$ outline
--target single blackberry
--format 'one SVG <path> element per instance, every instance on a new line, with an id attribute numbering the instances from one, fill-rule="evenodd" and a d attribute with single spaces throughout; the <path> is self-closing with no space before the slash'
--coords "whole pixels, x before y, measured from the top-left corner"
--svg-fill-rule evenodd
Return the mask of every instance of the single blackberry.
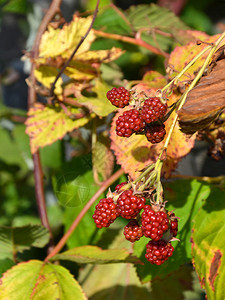
<path id="1" fill-rule="evenodd" d="M 96 205 L 95 210 L 95 211 L 92 217 L 93 217 L 95 223 L 98 228 L 107 227 L 109 227 L 110 224 L 113 223 L 116 218 L 117 218 L 118 214 L 116 210 L 116 205 L 113 200 L 112 198 L 104 198 L 100 200 L 100 202 Z"/>
<path id="2" fill-rule="evenodd" d="M 178 222 L 177 218 L 176 218 L 174 213 L 170 212 L 167 214 L 169 214 L 170 222 L 170 232 L 171 232 L 173 237 L 176 237 L 178 232 Z"/>
<path id="3" fill-rule="evenodd" d="M 144 207 L 146 199 L 144 197 L 140 197 L 133 195 L 133 191 L 131 190 L 126 190 L 120 195 L 117 201 L 116 209 L 118 214 L 124 218 L 127 219 L 131 219 L 135 218 L 143 207 Z"/>
<path id="4" fill-rule="evenodd" d="M 119 184 L 115 187 L 115 191 L 118 192 L 119 192 L 119 191 L 123 186 L 127 184 L 127 182 L 123 182 Z"/>
<path id="5" fill-rule="evenodd" d="M 131 219 L 128 224 L 124 227 L 124 232 L 123 232 L 125 237 L 128 241 L 133 242 L 138 241 L 143 235 L 143 234 L 142 230 L 138 223 L 135 219 Z"/>
<path id="6" fill-rule="evenodd" d="M 130 94 L 128 90 L 127 91 L 124 87 L 120 87 L 118 88 L 113 88 L 109 91 L 108 91 L 106 95 L 109 101 L 115 106 L 119 108 L 123 108 L 129 104 L 130 96 Z"/>
<path id="7" fill-rule="evenodd" d="M 157 241 L 161 239 L 163 235 L 164 232 L 168 230 L 169 226 L 169 220 L 166 213 L 162 211 L 154 211 L 150 205 L 145 205 L 144 210 L 141 217 L 142 228 L 143 234 L 147 237 L 151 238 L 152 240 Z"/>
<path id="8" fill-rule="evenodd" d="M 146 126 L 145 129 L 145 133 L 147 140 L 153 144 L 158 143 L 159 143 L 163 140 L 166 133 L 165 126 L 163 123 L 162 125 L 158 125 Z"/>
<path id="9" fill-rule="evenodd" d="M 146 99 L 143 106 L 141 109 L 141 114 L 140 112 L 141 117 L 147 124 L 153 122 L 154 122 L 161 118 L 166 114 L 167 108 L 167 104 L 163 104 L 158 97 L 153 97 Z"/>
<path id="10" fill-rule="evenodd" d="M 125 111 L 122 115 L 120 115 L 116 121 L 116 132 L 118 136 L 125 137 L 130 137 L 133 133 L 142 131 L 144 129 L 145 123 L 140 117 L 139 111 L 135 109 Z"/>
<path id="11" fill-rule="evenodd" d="M 146 252 L 145 256 L 148 261 L 152 264 L 160 265 L 163 263 L 173 254 L 174 248 L 171 244 L 172 243 L 166 243 L 165 241 L 161 240 L 159 241 L 149 241 L 149 242 L 146 246 L 147 249 Z"/>

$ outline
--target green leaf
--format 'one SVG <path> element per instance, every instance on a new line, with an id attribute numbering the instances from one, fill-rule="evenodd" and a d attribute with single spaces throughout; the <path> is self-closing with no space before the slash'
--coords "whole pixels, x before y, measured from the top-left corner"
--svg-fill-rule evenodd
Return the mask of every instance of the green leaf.
<path id="1" fill-rule="evenodd" d="M 27 127 L 26 132 L 30 136 L 31 152 L 34 153 L 41 147 L 51 144 L 59 139 L 63 138 L 65 134 L 88 123 L 92 116 L 88 116 L 82 117 L 81 111 L 77 108 L 69 108 L 70 117 L 64 110 L 59 107 L 51 108 L 44 105 L 40 103 L 36 103 L 35 106 L 28 111 L 28 118 L 26 122 Z"/>
<path id="2" fill-rule="evenodd" d="M 225 299 L 225 292 L 224 288 L 225 276 L 225 226 L 224 222 L 225 218 L 225 191 L 214 187 L 212 187 L 211 192 L 205 204 L 195 217 L 192 238 L 193 259 L 194 265 L 199 277 L 202 287 L 206 289 L 207 297 L 209 299 Z"/>
<path id="3" fill-rule="evenodd" d="M 124 248 L 125 249 L 114 249 L 104 250 L 96 246 L 80 246 L 82 247 L 77 247 L 56 255 L 51 259 L 54 260 L 67 260 L 79 263 L 105 264 L 112 263 L 122 263 L 126 262 L 133 263 L 142 263 L 140 260 L 130 254 L 128 250 Z"/>
<path id="4" fill-rule="evenodd" d="M 60 299 L 65 300 L 76 299 L 83 300 L 87 299 L 82 290 L 80 286 L 67 269 L 57 265 L 47 264 L 37 260 L 32 260 L 27 262 L 21 263 L 11 269 L 4 274 L 1 280 L 0 291 L 0 299 L 20 300 L 35 299 Z"/>
<path id="5" fill-rule="evenodd" d="M 172 244 L 175 249 L 173 256 L 160 266 L 152 265 L 145 260 L 146 245 L 150 239 L 144 237 L 135 243 L 134 248 L 134 255 L 140 258 L 145 263 L 144 266 L 137 266 L 138 276 L 143 283 L 154 279 L 155 277 L 164 278 L 171 272 L 179 269 L 180 265 L 190 261 L 192 257 L 191 254 L 191 229 L 193 224 L 192 222 L 199 209 L 204 203 L 203 201 L 209 197 L 210 191 L 210 185 L 194 180 L 179 180 L 166 184 L 164 188 L 165 192 L 165 198 L 168 202 L 165 209 L 174 210 L 175 215 L 180 218 L 178 225 L 179 228 L 177 237 L 180 241 L 172 242 Z"/>
<path id="6" fill-rule="evenodd" d="M 12 267 L 15 263 L 11 260 L 8 258 L 4 259 L 0 259 L 0 277 L 1 277 L 3 273 Z"/>
<path id="7" fill-rule="evenodd" d="M 171 272 L 166 278 L 162 279 L 157 279 L 151 282 L 151 291 L 152 299 L 156 300 L 160 300 L 165 299 L 166 294 L 166 299 L 181 300 L 181 299 L 190 300 L 199 299 L 203 299 L 204 293 L 200 286 L 197 275 L 193 270 L 193 266 L 187 264 L 182 266 L 175 272 Z"/>
<path id="8" fill-rule="evenodd" d="M 53 186 L 55 194 L 62 206 L 66 207 L 64 217 L 65 231 L 67 231 L 87 202 L 98 190 L 99 186 L 95 184 L 92 169 L 92 160 L 90 155 L 85 155 L 80 157 L 76 158 L 65 164 L 61 168 L 53 177 Z M 104 228 L 100 230 L 97 228 L 92 217 L 96 205 L 98 201 L 91 207 L 82 219 L 78 226 L 73 233 L 67 243 L 70 248 L 83 245 L 92 244 L 96 242 L 105 230 Z"/>
<path id="9" fill-rule="evenodd" d="M 15 165 L 19 166 L 20 170 L 19 172 L 22 176 L 27 170 L 27 165 L 23 156 L 23 153 L 21 153 L 19 146 L 15 140 L 11 135 L 9 131 L 5 130 L 0 127 L 1 144 L 0 151 L 0 160 L 10 165 Z M 20 133 L 18 136 L 20 136 L 21 137 Z"/>
<path id="10" fill-rule="evenodd" d="M 104 32 L 113 32 L 119 34 L 123 34 L 123 35 L 132 33 L 131 32 L 131 28 L 129 25 L 128 19 L 127 21 L 121 16 L 123 12 L 118 7 L 118 11 L 111 7 L 105 7 L 105 8 L 101 10 L 97 16 L 97 17 L 94 24 L 94 28 L 100 30 L 104 30 Z"/>
<path id="11" fill-rule="evenodd" d="M 21 227 L 0 227 L 0 258 L 9 258 L 13 259 L 17 252 L 21 252 L 25 250 L 29 249 L 33 246 L 34 247 L 42 248 L 48 243 L 49 239 L 49 233 L 46 228 L 40 225 L 28 225 Z"/>
<path id="12" fill-rule="evenodd" d="M 27 0 L 11 0 L 7 1 L 4 2 L 7 2 L 4 6 L 3 10 L 6 12 L 15 13 L 23 14 L 27 13 L 28 7 L 28 5 Z"/>
<path id="13" fill-rule="evenodd" d="M 188 27 L 172 12 L 166 8 L 158 6 L 153 3 L 149 5 L 144 5 L 132 6 L 127 12 L 127 16 L 129 20 L 133 26 L 137 31 L 144 28 L 149 30 L 145 30 L 141 35 L 142 39 L 154 46 L 163 50 L 167 50 L 168 46 L 172 44 L 173 40 L 169 37 L 164 36 L 154 32 L 154 29 L 164 32 L 174 34 L 176 35 L 176 29 L 188 29 Z"/>
<path id="14" fill-rule="evenodd" d="M 97 136 L 97 141 L 92 148 L 92 154 L 93 168 L 97 173 L 101 175 L 101 179 L 104 181 L 109 178 L 113 171 L 114 165 L 114 156 L 111 150 L 110 149 L 110 140 L 102 135 L 98 135 L 100 136 Z"/>
<path id="15" fill-rule="evenodd" d="M 92 91 L 98 95 L 95 97 L 88 97 L 82 96 L 77 99 L 77 101 L 81 104 L 82 104 L 99 116 L 102 117 L 108 116 L 111 112 L 115 111 L 116 109 L 110 102 L 106 97 L 106 93 L 111 89 L 111 86 L 110 86 L 105 83 L 100 81 L 101 80 L 96 80 L 95 86 L 93 87 Z"/>

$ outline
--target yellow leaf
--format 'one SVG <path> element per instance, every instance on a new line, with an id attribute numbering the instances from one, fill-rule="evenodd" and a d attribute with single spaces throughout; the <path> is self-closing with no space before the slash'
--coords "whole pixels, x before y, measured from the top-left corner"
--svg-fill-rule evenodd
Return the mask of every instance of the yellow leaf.
<path id="1" fill-rule="evenodd" d="M 92 20 L 92 16 L 85 18 L 81 18 L 75 15 L 74 15 L 73 19 L 70 23 L 66 24 L 60 30 L 59 28 L 55 29 L 49 25 L 48 29 L 42 36 L 41 42 L 39 50 L 39 57 L 52 57 L 61 56 L 64 58 L 69 58 L 75 48 L 79 42 L 82 36 L 84 36 L 88 29 L 90 25 Z M 87 37 L 78 50 L 77 54 L 85 52 L 89 49 L 92 42 L 94 41 L 95 37 L 92 29 Z"/>
<path id="2" fill-rule="evenodd" d="M 51 86 L 51 85 L 54 81 L 58 73 L 57 69 L 56 69 L 52 67 L 42 65 L 39 68 L 35 69 L 34 73 L 37 80 L 50 90 Z M 62 82 L 63 84 L 62 78 L 61 79 L 60 77 L 56 83 L 54 92 L 56 93 L 54 94 L 61 95 L 62 93 Z"/>
<path id="3" fill-rule="evenodd" d="M 40 103 L 36 103 L 35 106 L 28 111 L 28 118 L 25 124 L 27 125 L 26 132 L 30 138 L 31 152 L 34 153 L 41 147 L 51 144 L 57 140 L 62 138 L 67 133 L 88 123 L 92 116 L 87 116 L 83 117 L 78 115 L 82 114 L 78 108 L 72 108 L 68 111 L 76 117 L 77 114 L 77 119 L 73 119 L 66 114 L 60 107 L 52 108 L 45 106 Z"/>

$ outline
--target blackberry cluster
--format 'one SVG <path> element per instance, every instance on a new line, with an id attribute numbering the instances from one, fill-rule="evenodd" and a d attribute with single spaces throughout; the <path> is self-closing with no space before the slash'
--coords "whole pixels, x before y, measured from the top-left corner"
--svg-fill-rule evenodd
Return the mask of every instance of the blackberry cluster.
<path id="1" fill-rule="evenodd" d="M 133 219 L 131 220 L 130 220 L 128 224 L 124 227 L 124 232 L 123 232 L 125 237 L 128 241 L 132 242 L 132 243 L 139 240 L 143 235 L 143 234 L 142 230 L 137 221 L 138 220 Z"/>
<path id="2" fill-rule="evenodd" d="M 114 222 L 118 215 L 116 208 L 116 204 L 114 202 L 112 198 L 104 198 L 100 200 L 100 201 L 96 206 L 95 211 L 93 215 L 94 222 L 95 222 L 97 227 L 100 228 L 105 227 L 109 227 L 110 224 Z"/>
<path id="3" fill-rule="evenodd" d="M 95 223 L 98 228 L 107 227 L 119 216 L 129 220 L 129 223 L 124 228 L 123 234 L 127 240 L 133 243 L 139 240 L 143 235 L 146 237 L 151 239 L 146 247 L 146 259 L 153 264 L 159 265 L 165 262 L 172 254 L 174 250 L 170 242 L 177 235 L 178 229 L 178 219 L 172 211 L 169 212 L 165 210 L 163 205 L 154 204 L 146 205 L 146 198 L 138 195 L 135 195 L 133 190 L 129 189 L 124 191 L 120 189 L 128 183 L 124 182 L 116 186 L 115 192 L 109 192 L 111 196 L 100 200 L 96 207 L 93 217 Z"/>
<path id="4" fill-rule="evenodd" d="M 109 91 L 108 91 L 106 95 L 108 100 L 115 106 L 119 108 L 123 108 L 129 104 L 130 98 L 130 94 L 128 90 L 127 91 L 124 87 L 120 87 L 118 88 L 113 88 Z"/>
<path id="5" fill-rule="evenodd" d="M 150 125 L 145 127 L 145 135 L 148 141 L 152 143 L 152 144 L 159 143 L 163 140 L 166 133 L 165 126 L 164 124 L 160 125 Z"/>
<path id="6" fill-rule="evenodd" d="M 134 109 L 133 109 L 125 111 L 121 116 L 120 115 L 116 121 L 116 132 L 118 136 L 125 137 L 129 137 L 134 133 L 136 133 L 141 131 L 144 129 L 145 125 L 144 121 L 140 118 L 140 114 L 138 110 Z"/>
<path id="7" fill-rule="evenodd" d="M 153 241 L 152 239 L 146 246 L 147 249 L 146 252 L 145 256 L 148 261 L 153 264 L 160 265 L 166 261 L 170 256 L 172 256 L 174 249 L 170 242 L 166 242 L 162 240 L 158 241 Z"/>
<path id="8" fill-rule="evenodd" d="M 145 205 L 144 210 L 141 217 L 142 229 L 143 233 L 145 236 L 150 238 L 155 241 L 159 241 L 163 236 L 163 233 L 167 231 L 169 227 L 169 220 L 166 213 L 163 211 L 159 211 L 155 212 L 150 205 Z"/>
<path id="9" fill-rule="evenodd" d="M 144 207 L 145 205 L 146 199 L 143 197 L 139 197 L 135 195 L 133 195 L 133 191 L 131 190 L 126 190 L 120 195 L 117 201 L 116 209 L 118 214 L 124 218 L 127 219 L 131 219 L 135 218 Z"/>
<path id="10" fill-rule="evenodd" d="M 165 115 L 167 111 L 167 103 L 163 104 L 159 97 L 150 97 L 144 101 L 143 105 L 137 109 L 135 108 L 125 111 L 120 115 L 116 121 L 116 134 L 121 137 L 129 137 L 133 134 L 139 134 L 144 133 L 146 136 L 148 141 L 153 144 L 161 142 L 163 140 L 166 133 L 165 127 L 162 120 Z M 107 97 L 115 107 L 123 108 L 129 104 L 130 98 L 130 93 L 125 88 L 121 87 L 119 88 L 114 88 L 107 92 Z"/>

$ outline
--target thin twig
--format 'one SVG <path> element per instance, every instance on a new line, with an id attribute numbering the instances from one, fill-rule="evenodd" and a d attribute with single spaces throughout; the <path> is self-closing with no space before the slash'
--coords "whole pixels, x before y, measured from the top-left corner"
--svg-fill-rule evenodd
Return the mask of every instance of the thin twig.
<path id="1" fill-rule="evenodd" d="M 88 35 L 92 28 L 98 12 L 98 8 L 100 0 L 97 0 L 97 2 L 95 10 L 93 16 L 92 21 L 84 36 L 82 36 L 78 44 L 77 45 L 69 58 L 64 64 L 58 73 L 54 81 L 51 86 L 50 92 L 50 96 L 53 97 L 54 93 L 55 86 L 58 80 L 61 76 L 72 60 L 74 56 L 84 41 Z"/>
<path id="2" fill-rule="evenodd" d="M 49 230 L 50 236 L 50 241 L 48 251 L 50 253 L 53 246 L 53 235 L 49 223 L 46 208 L 44 189 L 42 165 L 41 164 L 39 152 L 38 151 L 33 154 L 34 169 L 35 191 L 37 204 L 38 206 L 39 214 L 42 224 Z M 42 21 L 39 27 L 33 47 L 31 53 L 34 60 L 38 57 L 39 51 L 39 46 L 41 39 L 42 35 L 46 29 L 49 23 L 53 18 L 60 10 L 61 0 L 53 0 Z M 28 107 L 31 108 L 36 101 L 36 92 L 35 88 L 36 80 L 34 74 L 35 67 L 35 63 L 33 61 L 31 69 L 30 77 L 32 84 L 28 89 Z"/>
<path id="3" fill-rule="evenodd" d="M 84 207 L 77 217 L 76 218 L 68 230 L 58 243 L 50 254 L 46 257 L 45 261 L 47 261 L 52 257 L 58 253 L 62 249 L 73 232 L 79 224 L 82 219 L 87 212 L 93 204 L 108 187 L 121 176 L 124 172 L 122 169 L 120 169 L 116 172 L 109 178 L 103 183 L 97 192 L 89 201 Z"/>
<path id="4" fill-rule="evenodd" d="M 97 36 L 106 38 L 111 39 L 117 40 L 128 43 L 143 47 L 156 54 L 164 57 L 166 58 L 170 57 L 168 56 L 170 55 L 164 52 L 162 54 L 162 51 L 155 47 L 145 42 L 141 39 L 134 38 L 126 36 L 124 36 L 116 34 L 108 33 L 94 29 L 94 32 Z"/>

